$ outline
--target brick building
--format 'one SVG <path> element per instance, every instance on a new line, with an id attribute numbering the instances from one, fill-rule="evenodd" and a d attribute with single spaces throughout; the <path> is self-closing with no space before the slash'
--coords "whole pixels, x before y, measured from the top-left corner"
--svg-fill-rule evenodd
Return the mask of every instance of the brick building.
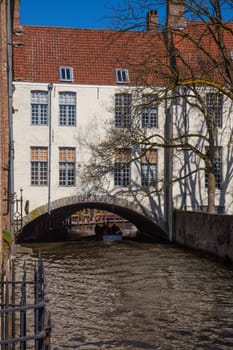
<path id="1" fill-rule="evenodd" d="M 13 149 L 11 150 L 10 143 L 12 147 L 14 142 L 10 142 L 11 138 L 12 128 L 10 128 L 12 111 L 12 104 L 11 100 L 12 96 L 11 92 L 12 88 L 12 32 L 18 30 L 19 18 L 19 0 L 2 0 L 0 3 L 0 87 L 0 146 L 1 144 L 0 153 L 0 234 L 5 230 L 10 230 L 10 198 L 13 191 L 13 182 L 10 180 L 13 176 L 10 155 L 11 152 L 13 157 Z"/>

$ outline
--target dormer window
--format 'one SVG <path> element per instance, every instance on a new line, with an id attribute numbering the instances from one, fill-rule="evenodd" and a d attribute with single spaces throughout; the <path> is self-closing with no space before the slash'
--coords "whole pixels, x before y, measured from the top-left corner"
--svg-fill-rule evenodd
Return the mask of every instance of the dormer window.
<path id="1" fill-rule="evenodd" d="M 129 81 L 129 76 L 128 69 L 123 69 L 119 68 L 117 69 L 116 70 L 116 82 L 119 83 L 128 83 Z"/>
<path id="2" fill-rule="evenodd" d="M 71 67 L 61 66 L 63 67 L 59 67 L 59 73 L 60 81 L 72 81 L 73 79 L 73 69 Z"/>

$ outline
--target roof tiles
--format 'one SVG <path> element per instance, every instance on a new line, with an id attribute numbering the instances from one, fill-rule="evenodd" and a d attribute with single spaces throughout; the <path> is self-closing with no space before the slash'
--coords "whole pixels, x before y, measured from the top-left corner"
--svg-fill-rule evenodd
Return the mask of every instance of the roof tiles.
<path id="1" fill-rule="evenodd" d="M 59 66 L 68 66 L 73 68 L 74 79 L 72 83 L 78 84 L 99 85 L 116 85 L 115 74 L 115 68 L 128 68 L 130 76 L 130 85 L 146 85 L 151 84 L 162 85 L 166 85 L 168 76 L 164 73 L 168 68 L 168 64 L 167 53 L 163 33 L 154 30 L 149 32 L 129 31 L 125 32 L 106 30 L 61 28 L 55 27 L 23 26 L 24 31 L 21 36 L 15 36 L 14 41 L 19 41 L 25 44 L 14 49 L 14 80 L 29 82 L 46 82 L 59 83 Z M 201 69 L 198 65 L 200 58 L 200 53 L 195 45 L 191 43 L 187 36 L 192 35 L 197 38 L 201 38 L 201 42 L 212 55 L 218 56 L 218 49 L 206 31 L 206 27 L 197 22 L 190 22 L 186 30 L 178 32 L 175 36 L 176 45 L 178 49 L 192 65 L 196 66 L 196 70 Z M 226 33 L 226 43 L 233 48 L 232 32 Z"/>

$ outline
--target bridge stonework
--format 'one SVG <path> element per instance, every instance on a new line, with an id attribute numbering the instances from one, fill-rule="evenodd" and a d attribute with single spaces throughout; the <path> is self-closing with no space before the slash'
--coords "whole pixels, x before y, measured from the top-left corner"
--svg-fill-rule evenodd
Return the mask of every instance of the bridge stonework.
<path id="1" fill-rule="evenodd" d="M 144 215 L 144 213 L 142 209 L 126 199 L 106 196 L 86 196 L 78 195 L 76 196 L 72 196 L 61 198 L 51 202 L 50 207 L 51 211 L 64 207 L 77 204 L 88 203 L 96 203 L 96 205 L 101 204 L 99 203 L 104 203 L 108 205 L 115 205 L 127 208 L 132 210 L 139 214 Z M 24 224 L 28 223 L 40 216 L 48 212 L 48 203 L 35 209 L 27 215 L 24 219 Z"/>
<path id="2" fill-rule="evenodd" d="M 138 229 L 138 230 L 144 234 L 154 238 L 155 240 L 160 239 L 166 240 L 166 234 L 159 225 L 156 216 L 149 218 L 146 214 L 142 207 L 139 206 L 125 198 L 114 197 L 101 195 L 100 196 L 94 195 L 87 196 L 79 195 L 72 196 L 61 198 L 51 202 L 49 206 L 49 212 L 48 209 L 48 204 L 43 205 L 35 209 L 23 218 L 23 228 L 18 237 L 18 241 L 21 241 L 28 237 L 32 237 L 35 231 L 35 241 L 36 239 L 36 232 L 41 232 L 44 230 L 46 237 L 46 231 L 49 231 L 48 226 L 52 226 L 55 231 L 61 229 L 63 221 L 77 211 L 86 208 L 93 208 L 105 210 L 116 214 L 133 223 Z"/>

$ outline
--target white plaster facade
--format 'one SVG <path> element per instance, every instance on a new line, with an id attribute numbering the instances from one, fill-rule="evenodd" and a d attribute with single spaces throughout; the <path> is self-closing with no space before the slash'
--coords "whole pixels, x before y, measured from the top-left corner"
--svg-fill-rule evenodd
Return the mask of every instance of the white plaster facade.
<path id="1" fill-rule="evenodd" d="M 85 163 L 87 162 L 91 155 L 88 143 L 97 142 L 104 138 L 108 123 L 114 120 L 114 99 L 115 93 L 119 92 L 132 91 L 132 88 L 120 88 L 116 86 L 85 86 L 70 84 L 53 84 L 51 96 L 51 132 L 52 136 L 51 151 L 51 179 L 50 202 L 54 201 L 58 199 L 75 195 L 84 195 L 90 190 L 81 186 L 79 176 Z M 23 197 L 24 203 L 29 199 L 29 212 L 40 206 L 48 203 L 49 192 L 48 185 L 31 185 L 31 147 L 49 147 L 49 125 L 32 125 L 31 120 L 31 91 L 37 90 L 44 91 L 48 91 L 48 84 L 27 83 L 23 82 L 14 82 L 15 89 L 13 98 L 14 114 L 14 136 L 15 152 L 14 167 L 15 191 L 16 195 L 20 195 L 20 189 L 23 189 Z M 59 147 L 74 147 L 76 160 L 76 177 L 75 186 L 59 186 Z M 59 126 L 59 107 L 58 94 L 65 91 L 75 92 L 77 97 L 76 114 L 76 126 Z M 137 193 L 139 205 L 144 207 L 145 213 L 147 212 L 149 216 L 154 217 L 155 209 L 157 205 L 160 213 L 155 215 L 161 217 L 163 212 L 163 195 L 151 205 L 151 199 L 144 195 Z M 141 178 L 136 164 L 131 164 L 131 179 L 140 186 Z M 114 180 L 113 176 L 109 176 L 109 181 L 106 185 L 105 191 L 112 195 L 120 190 L 114 186 Z M 158 159 L 161 159 L 158 165 L 158 173 L 163 175 L 163 162 L 164 154 L 163 149 L 159 150 Z M 159 124 L 159 132 L 164 133 L 164 118 L 162 118 Z M 125 198 L 121 191 L 120 198 Z"/>
<path id="2" fill-rule="evenodd" d="M 87 145 L 103 139 L 106 131 L 106 127 L 114 118 L 114 97 L 115 93 L 126 90 L 133 91 L 132 87 L 78 85 L 61 83 L 63 84 L 53 84 L 51 96 L 51 187 L 50 198 L 51 202 L 58 199 L 75 195 L 81 195 L 87 193 L 87 188 L 83 188 L 80 183 L 80 172 L 91 155 Z M 48 91 L 48 84 L 42 83 L 36 83 L 14 82 L 15 89 L 13 98 L 14 116 L 14 134 L 15 150 L 14 169 L 15 191 L 18 196 L 22 187 L 24 202 L 29 199 L 29 211 L 48 203 L 48 186 L 31 185 L 31 147 L 49 147 L 49 126 L 31 125 L 31 106 L 30 95 L 32 90 L 43 90 Z M 222 190 L 216 190 L 216 205 L 229 214 L 233 214 L 233 186 L 232 177 L 233 169 L 231 136 L 232 132 L 232 106 L 224 100 L 223 119 L 223 125 L 218 134 L 218 145 L 222 147 Z M 173 189 L 173 203 L 175 208 L 198 210 L 207 205 L 207 190 L 205 186 L 205 171 L 200 171 L 187 178 L 174 182 Z M 184 129 L 184 115 L 187 123 L 186 129 L 193 132 L 203 133 L 203 117 L 196 109 L 186 106 L 185 115 L 182 111 L 182 106 L 178 104 L 173 109 L 173 131 L 175 136 L 179 130 Z M 59 147 L 75 147 L 75 161 L 76 177 L 75 186 L 59 186 Z M 132 200 L 138 202 L 149 216 L 157 216 L 161 223 L 164 219 L 164 195 L 163 191 L 149 195 L 138 190 L 136 185 L 132 192 Z M 76 92 L 77 99 L 76 108 L 76 126 L 59 126 L 59 108 L 58 94 L 65 91 Z M 189 151 L 184 158 L 184 150 L 174 149 L 173 178 L 178 179 L 196 168 L 197 165 L 204 168 L 204 163 Z M 162 147 L 158 151 L 158 180 L 164 180 L 164 151 Z M 164 136 L 165 122 L 164 106 L 159 105 L 159 128 L 155 131 Z M 140 187 L 140 175 L 137 164 L 132 164 L 131 178 Z M 106 184 L 106 192 L 113 194 L 120 190 L 114 187 L 113 177 L 109 176 L 110 182 Z M 117 196 L 124 196 L 122 192 Z"/>

